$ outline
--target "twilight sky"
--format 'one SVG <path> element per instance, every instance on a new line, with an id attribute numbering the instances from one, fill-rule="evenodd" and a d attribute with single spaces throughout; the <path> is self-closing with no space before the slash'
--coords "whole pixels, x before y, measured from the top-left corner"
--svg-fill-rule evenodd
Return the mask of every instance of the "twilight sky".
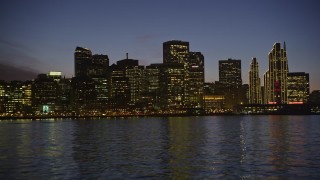
<path id="1" fill-rule="evenodd" d="M 320 0 L 266 0 L 262 1 L 250 0 L 163 0 L 159 1 L 147 0 L 112 0 L 102 1 L 60 0 L 54 1 L 38 0 L 11 0 L 2 2 L 0 8 L 0 79 L 10 80 L 17 79 L 25 80 L 34 78 L 38 73 L 46 73 L 51 70 L 61 71 L 68 77 L 72 77 L 74 73 L 74 51 L 77 46 L 90 48 L 94 54 L 107 54 L 110 59 L 110 65 L 121 59 L 125 59 L 125 53 L 129 52 L 129 58 L 138 59 L 142 65 L 162 62 L 162 43 L 169 40 L 181 40 L 190 42 L 190 51 L 201 51 L 205 57 L 205 72 L 206 82 L 218 81 L 218 61 L 223 59 L 232 58 L 242 60 L 242 78 L 244 83 L 248 83 L 248 76 L 249 66 L 252 57 L 257 57 L 260 68 L 260 78 L 262 79 L 268 65 L 268 54 L 274 43 L 286 41 L 289 67 L 289 72 L 306 72 L 310 74 L 311 90 L 320 89 Z"/>

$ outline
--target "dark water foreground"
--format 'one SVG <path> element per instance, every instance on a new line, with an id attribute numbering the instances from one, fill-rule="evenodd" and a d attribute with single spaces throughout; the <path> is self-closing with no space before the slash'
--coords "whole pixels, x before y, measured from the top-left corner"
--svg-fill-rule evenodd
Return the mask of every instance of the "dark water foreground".
<path id="1" fill-rule="evenodd" d="M 118 178 L 177 179 L 212 178 L 246 178 L 251 179 L 264 178 L 292 178 L 296 179 L 315 178 L 320 178 L 320 116 L 213 116 L 209 117 L 185 117 L 159 118 L 155 117 L 135 118 L 114 118 L 99 120 L 43 120 L 39 121 L 25 120 L 0 120 L 0 179 L 105 179 Z"/>

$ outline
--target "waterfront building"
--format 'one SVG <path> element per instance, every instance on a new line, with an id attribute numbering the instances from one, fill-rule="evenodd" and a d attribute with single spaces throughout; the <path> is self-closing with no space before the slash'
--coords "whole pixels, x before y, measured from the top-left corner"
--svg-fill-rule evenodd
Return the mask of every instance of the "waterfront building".
<path id="1" fill-rule="evenodd" d="M 61 108 L 61 111 L 57 113 L 61 113 L 60 115 L 66 114 L 70 115 L 70 114 L 72 111 L 72 106 L 70 106 L 71 102 L 71 79 L 67 78 L 61 78 L 58 84 L 58 91 L 57 98 L 58 98 L 57 102 Z"/>
<path id="2" fill-rule="evenodd" d="M 203 104 L 204 74 L 204 57 L 201 52 L 191 52 L 190 51 L 189 56 L 187 63 L 186 73 L 185 80 L 185 107 L 193 109 L 198 108 L 203 108 Z"/>
<path id="3" fill-rule="evenodd" d="M 249 80 L 249 103 L 252 104 L 262 104 L 261 87 L 261 85 L 259 75 L 259 68 L 258 63 L 256 57 L 252 58 L 252 62 L 250 63 Z"/>
<path id="4" fill-rule="evenodd" d="M 117 66 L 123 71 L 124 77 L 128 79 L 128 83 L 130 88 L 130 98 L 129 105 L 131 105 L 133 106 L 140 102 L 141 98 L 141 95 L 144 89 L 143 90 L 144 85 L 143 87 L 144 79 L 143 81 L 144 70 L 144 66 L 140 66 L 138 60 L 130 59 L 129 60 L 127 55 L 127 59 L 125 59 L 117 61 Z"/>
<path id="5" fill-rule="evenodd" d="M 240 87 L 239 92 L 239 97 L 238 104 L 248 104 L 249 102 L 249 84 L 244 84 Z"/>
<path id="6" fill-rule="evenodd" d="M 310 93 L 308 103 L 311 107 L 311 112 L 315 113 L 320 114 L 320 90 L 314 90 Z"/>
<path id="7" fill-rule="evenodd" d="M 73 111 L 77 116 L 77 114 L 86 115 L 92 115 L 93 111 L 95 111 L 94 100 L 95 102 L 96 96 L 95 89 L 95 85 L 94 81 L 90 78 L 86 76 L 82 76 L 80 77 L 76 77 L 72 78 L 71 83 L 71 91 L 70 95 L 71 105 Z"/>
<path id="8" fill-rule="evenodd" d="M 288 88 L 287 86 L 288 102 L 290 104 L 303 104 L 307 103 L 310 91 L 309 88 L 309 74 L 304 72 L 289 72 L 287 76 L 287 82 Z"/>
<path id="9" fill-rule="evenodd" d="M 231 87 L 236 88 L 242 85 L 241 68 L 241 60 L 230 59 L 230 58 L 227 60 L 220 60 L 219 63 L 219 82 L 227 87 Z"/>
<path id="10" fill-rule="evenodd" d="M 162 64 L 160 68 L 160 81 L 161 85 L 160 86 L 161 100 L 162 108 L 173 112 L 184 108 L 185 83 L 184 81 L 185 79 L 185 73 L 184 64 L 180 63 L 165 63 L 167 64 Z"/>
<path id="11" fill-rule="evenodd" d="M 144 84 L 145 88 L 144 99 L 149 102 L 147 103 L 146 104 L 154 109 L 159 109 L 160 107 L 160 83 L 160 70 L 161 64 L 151 64 L 148 66 L 146 66 L 144 78 Z"/>
<path id="12" fill-rule="evenodd" d="M 128 103 L 130 102 L 130 86 L 129 81 L 127 77 L 125 77 L 125 73 L 121 67 L 115 64 L 111 64 L 109 73 L 110 83 L 109 97 L 110 104 L 110 108 L 115 110 L 120 109 L 118 110 L 122 110 L 128 107 Z"/>
<path id="13" fill-rule="evenodd" d="M 225 96 L 223 95 L 205 94 L 204 96 L 203 94 L 204 107 L 205 113 L 209 113 L 207 114 L 214 113 L 221 113 L 225 112 Z"/>
<path id="14" fill-rule="evenodd" d="M 32 85 L 32 103 L 34 110 L 37 115 L 42 114 L 53 114 L 53 115 L 58 111 L 59 111 L 61 107 L 57 104 L 57 102 L 58 96 L 57 98 L 58 90 L 58 83 L 52 79 L 47 76 L 49 75 L 45 74 L 39 74 L 37 78 L 34 81 Z"/>
<path id="15" fill-rule="evenodd" d="M 163 42 L 163 65 L 161 68 L 160 74 L 163 81 L 163 90 L 160 92 L 163 93 L 163 98 L 162 102 L 165 102 L 164 107 L 174 109 L 196 109 L 203 108 L 203 98 L 204 72 L 204 56 L 199 52 L 189 52 L 189 42 L 182 41 L 176 40 L 171 41 Z"/>
<path id="16" fill-rule="evenodd" d="M 21 81 L 12 81 L 8 83 L 7 83 L 4 88 L 5 92 L 4 107 L 6 113 L 17 114 L 21 112 L 23 107 L 23 89 L 22 91 L 23 82 Z"/>
<path id="17" fill-rule="evenodd" d="M 89 75 L 89 71 L 92 61 L 92 53 L 90 49 L 81 47 L 76 47 L 74 55 L 74 63 L 75 73 L 75 77 L 87 76 Z"/>
<path id="18" fill-rule="evenodd" d="M 320 90 L 314 90 L 310 93 L 308 103 L 311 104 L 319 104 L 320 106 Z"/>
<path id="19" fill-rule="evenodd" d="M 219 78 L 220 90 L 218 91 L 221 91 L 225 97 L 225 108 L 228 110 L 233 110 L 234 108 L 237 104 L 241 104 L 243 95 L 241 94 L 243 89 L 242 88 L 241 66 L 241 60 L 231 59 L 227 59 L 229 60 L 220 60 L 219 63 Z"/>
<path id="20" fill-rule="evenodd" d="M 32 113 L 32 85 L 31 81 L 12 81 L 10 82 L 0 81 L 0 114 L 5 114 L 18 115 Z"/>
<path id="21" fill-rule="evenodd" d="M 288 65 L 286 47 L 286 46 L 285 42 L 283 48 L 281 48 L 281 44 L 279 43 L 275 43 L 272 49 L 269 53 L 268 58 L 269 56 L 269 68 L 265 74 L 264 76 L 265 98 L 265 102 L 269 104 L 284 104 L 288 103 L 287 88 L 287 83 Z"/>

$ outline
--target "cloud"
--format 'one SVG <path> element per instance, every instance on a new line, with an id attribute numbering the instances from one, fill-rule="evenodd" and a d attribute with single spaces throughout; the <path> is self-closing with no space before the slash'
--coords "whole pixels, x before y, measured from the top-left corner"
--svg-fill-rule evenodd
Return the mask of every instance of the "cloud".
<path id="1" fill-rule="evenodd" d="M 8 48 L 12 48 L 25 51 L 28 50 L 30 50 L 28 47 L 13 41 L 11 41 L 4 39 L 1 37 L 0 38 L 0 45 L 6 46 Z"/>
<path id="2" fill-rule="evenodd" d="M 32 54 L 32 53 L 31 49 L 23 45 L 10 40 L 10 41 L 4 39 L 0 37 L 0 62 L 2 71 L 4 69 L 7 75 L 10 72 L 4 68 L 10 68 L 10 70 L 16 70 L 20 72 L 22 70 L 25 72 L 38 72 L 34 69 L 40 69 L 45 64 L 37 58 L 33 56 L 37 54 Z M 0 72 L 1 74 L 0 79 L 3 79 L 4 72 Z"/>
<path id="3" fill-rule="evenodd" d="M 24 67 L 20 66 L 15 66 L 11 64 L 0 62 L 0 74 L 1 80 L 9 81 L 16 80 L 30 80 L 36 78 L 38 72 L 29 68 Z"/>

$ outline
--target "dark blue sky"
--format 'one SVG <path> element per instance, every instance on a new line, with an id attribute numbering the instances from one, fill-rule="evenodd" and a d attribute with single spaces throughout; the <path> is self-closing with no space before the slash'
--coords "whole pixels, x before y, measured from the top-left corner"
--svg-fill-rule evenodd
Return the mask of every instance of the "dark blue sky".
<path id="1" fill-rule="evenodd" d="M 169 40 L 179 40 L 190 41 L 190 51 L 201 51 L 205 57 L 205 65 L 206 81 L 218 81 L 218 60 L 230 58 L 242 59 L 242 76 L 244 83 L 248 83 L 248 69 L 252 57 L 257 57 L 260 67 L 260 78 L 263 79 L 263 73 L 267 70 L 268 60 L 268 54 L 274 43 L 286 41 L 290 72 L 310 72 L 311 89 L 320 89 L 320 1 L 314 0 L 270 0 L 260 1 L 196 0 L 192 1 L 180 0 L 163 0 L 159 1 L 145 0 L 70 1 L 59 0 L 55 1 L 12 0 L 2 2 L 0 9 L 0 62 L 3 70 L 13 68 L 9 78 L 2 75 L 1 79 L 12 79 L 19 78 L 20 71 L 33 76 L 32 72 L 41 73 L 46 73 L 51 70 L 62 71 L 68 78 L 74 75 L 74 59 L 73 54 L 76 46 L 88 47 L 95 53 L 108 55 L 111 63 L 124 58 L 127 51 L 130 58 L 139 59 L 142 65 L 162 62 L 162 43 Z"/>

